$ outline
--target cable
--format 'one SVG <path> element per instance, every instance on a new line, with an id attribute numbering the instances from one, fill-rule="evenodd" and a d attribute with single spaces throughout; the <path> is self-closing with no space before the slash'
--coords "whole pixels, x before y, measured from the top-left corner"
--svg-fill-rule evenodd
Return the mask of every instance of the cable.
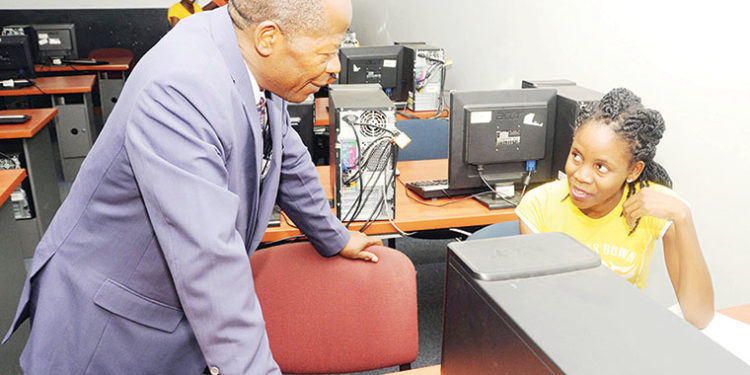
<path id="1" fill-rule="evenodd" d="M 29 79 L 28 81 L 39 91 L 43 94 L 46 95 L 50 95 L 49 93 L 45 92 L 42 88 L 37 85 L 35 81 Z"/>
<path id="2" fill-rule="evenodd" d="M 280 214 L 286 224 L 290 227 L 295 229 L 299 229 L 298 227 L 293 224 L 293 223 L 288 217 L 285 212 L 282 211 Z"/>
<path id="3" fill-rule="evenodd" d="M 482 173 L 482 169 L 480 165 L 477 169 L 478 174 L 480 178 L 485 184 L 487 186 L 494 192 L 493 188 L 484 177 Z M 495 192 L 495 196 L 500 198 L 508 203 L 509 203 L 514 206 L 512 207 L 517 207 L 517 203 L 510 200 L 500 194 Z"/>

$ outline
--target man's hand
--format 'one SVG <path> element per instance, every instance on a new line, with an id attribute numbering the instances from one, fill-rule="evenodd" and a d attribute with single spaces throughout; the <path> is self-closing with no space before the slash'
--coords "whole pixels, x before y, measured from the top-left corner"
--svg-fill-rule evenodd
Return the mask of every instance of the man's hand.
<path id="1" fill-rule="evenodd" d="M 364 249 L 372 245 L 382 245 L 382 241 L 378 238 L 370 237 L 358 231 L 350 231 L 350 240 L 344 248 L 338 255 L 351 259 L 361 259 L 366 261 L 370 261 L 375 263 L 378 262 L 378 258 L 375 254 L 368 251 L 364 251 Z"/>

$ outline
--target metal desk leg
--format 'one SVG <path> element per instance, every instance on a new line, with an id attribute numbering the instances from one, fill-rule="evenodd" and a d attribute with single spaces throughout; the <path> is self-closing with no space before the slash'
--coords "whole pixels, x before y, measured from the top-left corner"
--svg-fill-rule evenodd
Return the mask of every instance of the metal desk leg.
<path id="1" fill-rule="evenodd" d="M 85 157 L 95 141 L 97 134 L 94 124 L 94 118 L 91 93 L 79 94 L 83 98 L 81 103 L 66 103 L 66 95 L 52 95 L 52 105 L 58 109 L 56 128 L 61 158 L 64 179 L 70 183 L 74 180 Z"/>
<path id="2" fill-rule="evenodd" d="M 111 78 L 109 72 L 100 72 L 98 78 L 99 90 L 101 101 L 102 118 L 104 123 L 106 123 L 106 121 L 113 109 L 115 104 L 116 103 L 123 88 L 126 74 L 122 71 L 121 78 Z"/>

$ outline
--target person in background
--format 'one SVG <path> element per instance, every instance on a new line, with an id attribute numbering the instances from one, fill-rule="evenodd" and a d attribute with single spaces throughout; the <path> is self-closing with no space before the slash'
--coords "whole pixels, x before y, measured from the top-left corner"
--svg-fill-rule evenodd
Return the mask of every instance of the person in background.
<path id="1" fill-rule="evenodd" d="M 202 9 L 199 5 L 195 3 L 195 0 L 181 0 L 181 1 L 171 6 L 168 10 L 168 20 L 172 28 L 181 20 L 193 14 L 198 13 L 202 11 Z"/>
<path id="2" fill-rule="evenodd" d="M 382 242 L 357 231 L 350 232 L 332 212 L 308 150 L 291 124 L 286 101 L 300 102 L 330 82 L 340 68 L 337 49 L 352 18 L 351 0 L 233 0 L 227 7 L 189 17 L 160 40 L 141 60 L 128 78 L 118 102 L 82 166 L 70 192 L 37 247 L 9 335 L 27 318 L 32 326 L 21 360 L 25 374 L 152 374 L 199 375 L 208 365 L 210 374 L 252 375 L 281 374 L 269 345 L 263 315 L 255 290 L 249 257 L 260 245 L 276 202 L 323 256 L 336 256 L 376 263 L 379 258 L 366 248 Z M 351 286 L 366 293 L 369 286 Z"/>
<path id="3" fill-rule="evenodd" d="M 664 256 L 669 276 L 685 319 L 698 328 L 703 328 L 712 320 L 714 309 L 714 298 L 711 278 L 702 254 L 689 206 L 671 190 L 672 182 L 666 170 L 653 159 L 665 128 L 664 121 L 659 112 L 644 107 L 639 97 L 626 89 L 613 89 L 597 103 L 584 108 L 576 124 L 573 141 L 565 168 L 567 179 L 545 184 L 527 193 L 516 209 L 522 234 L 557 231 L 569 234 L 600 254 L 603 263 L 642 290 L 646 286 L 655 241 L 663 237 Z"/>
<path id="4" fill-rule="evenodd" d="M 228 4 L 228 0 L 213 0 L 206 5 L 202 7 L 204 11 L 212 10 Z"/>

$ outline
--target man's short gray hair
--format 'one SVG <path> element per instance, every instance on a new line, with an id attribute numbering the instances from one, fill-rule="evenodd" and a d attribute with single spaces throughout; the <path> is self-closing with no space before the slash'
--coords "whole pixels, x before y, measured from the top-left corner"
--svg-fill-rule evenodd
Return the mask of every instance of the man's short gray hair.
<path id="1" fill-rule="evenodd" d="M 274 21 L 278 24 L 283 33 L 289 36 L 320 32 L 326 29 L 327 23 L 324 7 L 321 0 L 230 0 L 228 4 L 230 17 L 235 25 L 242 30 L 253 27 L 266 20 Z"/>

